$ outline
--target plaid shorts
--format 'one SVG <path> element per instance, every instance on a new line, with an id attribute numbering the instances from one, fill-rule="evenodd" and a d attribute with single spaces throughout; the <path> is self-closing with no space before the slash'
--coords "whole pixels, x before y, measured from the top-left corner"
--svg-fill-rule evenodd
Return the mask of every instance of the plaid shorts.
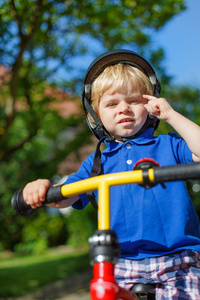
<path id="1" fill-rule="evenodd" d="M 200 300 L 200 254 L 192 250 L 185 250 L 185 251 L 161 257 L 147 258 L 140 260 L 132 260 L 120 258 L 115 267 L 115 278 L 120 286 L 127 289 L 131 289 L 134 283 L 156 284 L 156 300 L 165 300 L 163 299 L 172 300 Z"/>

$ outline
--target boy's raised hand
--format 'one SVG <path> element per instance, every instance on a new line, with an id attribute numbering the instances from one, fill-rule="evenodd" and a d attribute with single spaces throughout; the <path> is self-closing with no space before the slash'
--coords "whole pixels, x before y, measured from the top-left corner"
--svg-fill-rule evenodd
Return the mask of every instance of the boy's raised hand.
<path id="1" fill-rule="evenodd" d="M 149 101 L 144 105 L 144 106 L 149 113 L 157 117 L 157 118 L 166 122 L 175 129 L 178 134 L 184 139 L 192 153 L 192 158 L 194 162 L 200 162 L 200 143 L 196 142 L 200 140 L 200 126 L 190 120 L 173 109 L 170 104 L 169 104 L 165 98 L 157 98 L 153 96 L 147 95 L 143 95 L 144 100 L 145 99 Z"/>
<path id="2" fill-rule="evenodd" d="M 150 114 L 157 117 L 157 118 L 166 122 L 168 122 L 171 115 L 174 110 L 165 98 L 158 98 L 154 96 L 148 95 L 143 95 L 143 98 L 147 100 L 148 100 L 147 104 L 144 104 L 144 106 Z"/>
<path id="3" fill-rule="evenodd" d="M 46 194 L 48 190 L 51 185 L 51 182 L 47 179 L 38 179 L 38 180 L 31 182 L 26 185 L 23 190 L 23 197 L 26 203 L 32 207 L 34 209 L 41 206 L 43 201 L 45 201 Z"/>

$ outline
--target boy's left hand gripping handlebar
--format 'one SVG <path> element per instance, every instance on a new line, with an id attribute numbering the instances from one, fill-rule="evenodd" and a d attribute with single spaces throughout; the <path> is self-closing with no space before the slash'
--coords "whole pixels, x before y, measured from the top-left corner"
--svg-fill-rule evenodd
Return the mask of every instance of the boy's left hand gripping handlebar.
<path id="1" fill-rule="evenodd" d="M 24 216 L 28 216 L 32 214 L 35 210 L 36 209 L 32 209 L 30 205 L 29 205 L 24 201 L 22 191 L 23 193 L 23 189 L 19 189 L 21 190 L 16 191 L 11 200 L 11 204 L 14 210 L 20 215 Z M 45 200 L 43 203 L 46 204 L 60 201 L 64 199 L 64 198 L 61 192 L 61 186 L 63 185 L 60 185 L 56 186 L 51 186 L 47 192 Z"/>

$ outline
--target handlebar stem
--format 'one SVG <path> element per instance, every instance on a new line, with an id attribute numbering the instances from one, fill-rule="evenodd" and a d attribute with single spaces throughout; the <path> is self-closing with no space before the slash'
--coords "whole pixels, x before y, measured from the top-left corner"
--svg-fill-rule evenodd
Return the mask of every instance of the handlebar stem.
<path id="1" fill-rule="evenodd" d="M 99 205 L 98 214 L 99 212 L 98 229 L 101 230 L 110 230 L 110 202 L 109 204 L 110 188 L 112 186 L 135 183 L 142 184 L 143 180 L 143 170 L 138 170 L 136 171 L 122 172 L 111 174 L 102 175 L 80 181 L 78 186 L 76 182 L 66 185 L 61 186 L 61 195 L 67 195 L 68 197 L 83 193 L 83 192 L 88 192 L 94 190 L 98 190 L 99 196 L 99 200 L 98 207 Z"/>

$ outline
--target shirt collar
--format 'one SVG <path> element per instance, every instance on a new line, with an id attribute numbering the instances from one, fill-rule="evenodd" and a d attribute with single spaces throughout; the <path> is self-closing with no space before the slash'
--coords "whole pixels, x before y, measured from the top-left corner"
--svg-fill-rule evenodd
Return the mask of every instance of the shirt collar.
<path id="1" fill-rule="evenodd" d="M 103 153 L 115 151 L 127 144 L 135 144 L 142 145 L 149 144 L 154 142 L 156 138 L 153 134 L 154 133 L 154 129 L 151 127 L 144 131 L 142 134 L 135 138 L 131 140 L 129 140 L 123 143 L 119 142 L 115 142 L 111 143 L 105 141 L 105 143 L 107 147 L 103 152 Z"/>

